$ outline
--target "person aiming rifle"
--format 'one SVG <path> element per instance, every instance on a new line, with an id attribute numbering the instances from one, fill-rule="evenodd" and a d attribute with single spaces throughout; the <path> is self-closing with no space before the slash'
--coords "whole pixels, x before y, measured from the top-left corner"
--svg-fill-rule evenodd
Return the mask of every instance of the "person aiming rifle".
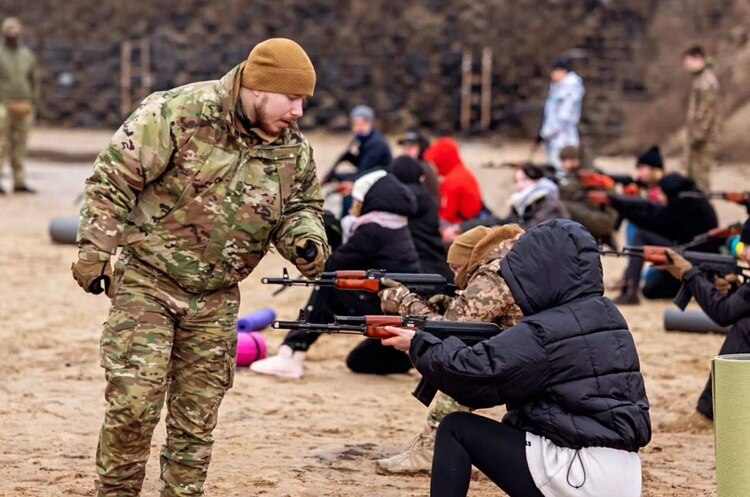
<path id="1" fill-rule="evenodd" d="M 408 217 L 416 211 L 416 201 L 411 191 L 390 174 L 378 169 L 356 180 L 351 193 L 354 200 L 349 216 L 342 220 L 343 242 L 326 261 L 325 272 L 332 273 L 339 271 L 365 271 L 375 267 L 389 273 L 414 274 L 420 272 L 419 258 L 408 227 Z M 305 307 L 308 323 L 330 323 L 334 315 L 369 315 L 381 313 L 379 298 L 370 291 L 341 291 L 333 286 L 318 286 L 311 294 Z M 303 377 L 306 352 L 320 336 L 293 329 L 285 338 L 276 355 L 253 363 L 249 367 L 256 373 L 291 379 Z M 347 366 L 354 372 L 370 374 L 406 373 L 412 366 L 407 356 L 391 348 L 382 346 L 379 340 L 366 339 L 351 351 L 347 358 Z M 361 286 L 380 284 L 375 280 L 367 281 L 361 280 L 354 284 Z"/>
<path id="2" fill-rule="evenodd" d="M 675 263 L 673 255 L 678 254 L 681 258 L 698 267 L 705 273 L 711 276 L 719 276 L 734 274 L 740 277 L 748 277 L 747 268 L 738 265 L 736 260 L 733 256 L 727 255 L 688 251 L 679 252 L 676 248 L 661 246 L 643 246 L 641 247 L 626 247 L 620 251 L 607 250 L 602 251 L 602 255 L 626 256 L 640 259 L 654 264 L 654 269 L 666 269 Z M 690 288 L 683 283 L 674 299 L 675 304 L 683 311 L 692 298 Z M 674 277 L 674 272 L 668 271 Z"/>
<path id="3" fill-rule="evenodd" d="M 667 271 L 687 287 L 705 313 L 720 326 L 731 326 L 718 355 L 746 353 L 750 353 L 750 286 L 747 279 L 740 285 L 735 271 L 727 273 L 718 273 L 714 271 L 707 271 L 701 264 L 693 262 L 683 254 L 668 248 L 665 252 L 671 261 L 667 264 L 662 265 L 660 269 Z M 712 383 L 710 375 L 697 404 L 697 412 L 706 418 L 713 419 Z M 744 245 L 739 252 L 739 260 L 746 264 L 750 264 L 750 218 L 741 227 L 740 242 Z"/>
<path id="4" fill-rule="evenodd" d="M 511 497 L 554 497 L 599 496 L 635 497 L 641 495 L 641 462 L 637 452 L 651 440 L 649 405 L 635 345 L 626 322 L 614 304 L 604 296 L 601 261 L 595 240 L 580 224 L 566 220 L 552 220 L 531 229 L 518 240 L 500 264 L 500 272 L 524 318 L 518 324 L 489 339 L 471 347 L 453 337 L 443 338 L 398 327 L 385 328 L 399 335 L 383 342 L 408 352 L 417 370 L 427 382 L 472 409 L 505 405 L 508 411 L 501 422 L 466 412 L 453 412 L 442 421 L 436 436 L 430 491 L 430 497 L 465 497 L 468 491 L 473 464 Z"/>
<path id="5" fill-rule="evenodd" d="M 499 271 L 502 260 L 523 233 L 522 229 L 515 224 L 494 228 L 478 227 L 461 234 L 451 246 L 446 260 L 456 273 L 455 282 L 460 291 L 454 298 L 444 295 L 437 295 L 428 299 L 411 291 L 406 286 L 397 284 L 381 292 L 381 308 L 389 314 L 411 315 L 422 315 L 435 322 L 448 321 L 490 323 L 496 323 L 502 328 L 512 327 L 521 319 L 522 315 Z M 414 438 L 407 449 L 392 456 L 376 460 L 376 472 L 383 474 L 410 474 L 429 473 L 432 466 L 435 434 L 442 420 L 451 412 L 471 411 L 444 393 L 438 393 L 434 405 L 428 413 L 425 426 Z"/>

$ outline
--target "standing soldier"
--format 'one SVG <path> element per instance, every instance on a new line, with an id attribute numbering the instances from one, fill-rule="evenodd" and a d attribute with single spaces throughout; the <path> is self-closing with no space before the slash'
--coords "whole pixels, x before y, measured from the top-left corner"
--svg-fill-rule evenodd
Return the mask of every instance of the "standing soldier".
<path id="1" fill-rule="evenodd" d="M 39 101 L 39 86 L 36 60 L 31 50 L 19 43 L 22 27 L 18 18 L 5 18 L 1 27 L 4 42 L 0 46 L 0 170 L 2 170 L 6 157 L 10 156 L 14 184 L 13 191 L 19 193 L 35 193 L 25 184 L 23 171 L 26 154 L 26 141 L 33 122 L 34 111 Z M 0 186 L 0 194 L 6 193 Z"/>
<path id="2" fill-rule="evenodd" d="M 705 52 L 701 46 L 696 45 L 687 49 L 683 54 L 683 67 L 693 75 L 693 82 L 689 102 L 686 126 L 688 143 L 686 165 L 688 175 L 693 179 L 700 190 L 706 192 L 710 191 L 710 170 L 714 160 L 714 148 L 718 132 L 720 104 L 720 90 L 717 78 L 706 59 Z"/>
<path id="3" fill-rule="evenodd" d="M 558 172 L 563 173 L 559 157 L 560 151 L 567 146 L 578 146 L 580 142 L 579 132 L 578 128 L 581 117 L 585 89 L 582 78 L 573 71 L 572 64 L 569 59 L 559 59 L 553 62 L 550 72 L 551 83 L 543 112 L 542 123 L 537 140 L 537 144 L 546 143 L 547 161 L 554 166 Z"/>
<path id="4" fill-rule="evenodd" d="M 322 199 L 311 147 L 295 124 L 303 114 L 303 99 L 313 94 L 316 77 L 311 61 L 299 44 L 287 39 L 269 39 L 254 47 L 247 60 L 216 81 L 201 82 L 150 95 L 120 128 L 97 159 L 94 174 L 87 180 L 78 236 L 79 257 L 72 267 L 74 277 L 88 293 L 106 292 L 113 301 L 101 338 L 101 362 L 106 374 L 106 411 L 97 449 L 98 497 L 139 496 L 152 436 L 166 395 L 167 407 L 167 440 L 161 451 L 162 496 L 201 496 L 207 473 L 219 405 L 226 391 L 232 386 L 236 349 L 236 325 L 239 302 L 238 282 L 249 275 L 272 244 L 308 278 L 319 276 L 329 252 L 322 220 Z M 123 250 L 112 272 L 109 260 L 119 245 Z"/>

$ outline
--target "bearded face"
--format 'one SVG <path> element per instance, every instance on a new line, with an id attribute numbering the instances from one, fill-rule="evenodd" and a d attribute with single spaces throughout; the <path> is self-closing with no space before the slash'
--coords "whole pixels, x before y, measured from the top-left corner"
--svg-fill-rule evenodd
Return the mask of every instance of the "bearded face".
<path id="1" fill-rule="evenodd" d="M 247 104 L 243 98 L 243 104 L 254 125 L 259 127 L 267 134 L 273 136 L 278 136 L 287 128 L 294 125 L 303 115 L 303 105 L 304 97 L 299 95 L 289 95 L 277 93 L 261 92 L 243 89 L 251 93 L 254 97 L 251 105 L 252 109 L 247 109 Z"/>

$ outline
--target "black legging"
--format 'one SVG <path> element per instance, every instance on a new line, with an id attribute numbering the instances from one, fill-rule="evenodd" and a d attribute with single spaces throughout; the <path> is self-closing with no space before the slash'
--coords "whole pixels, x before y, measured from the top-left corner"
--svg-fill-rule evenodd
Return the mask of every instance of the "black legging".
<path id="1" fill-rule="evenodd" d="M 533 481 L 526 462 L 526 436 L 525 432 L 488 418 L 470 413 L 454 412 L 445 417 L 439 426 L 436 437 L 430 492 L 430 497 L 465 497 L 468 491 L 471 475 L 471 465 L 475 466 L 511 497 L 544 497 Z"/>

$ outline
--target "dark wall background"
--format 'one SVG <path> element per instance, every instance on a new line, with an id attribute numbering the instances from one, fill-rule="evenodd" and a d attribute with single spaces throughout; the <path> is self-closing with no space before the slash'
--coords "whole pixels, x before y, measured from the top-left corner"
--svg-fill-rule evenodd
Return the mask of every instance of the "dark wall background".
<path id="1" fill-rule="evenodd" d="M 306 48 L 317 68 L 319 84 L 301 125 L 324 127 L 335 131 L 347 128 L 347 111 L 359 102 L 373 105 L 384 128 L 389 132 L 420 125 L 437 133 L 453 133 L 459 126 L 461 56 L 463 49 L 472 49 L 477 62 L 484 46 L 493 49 L 491 129 L 513 136 L 534 136 L 547 86 L 550 61 L 563 52 L 574 57 L 577 69 L 588 85 L 583 132 L 590 144 L 616 143 L 621 148 L 634 149 L 656 138 L 666 138 L 680 126 L 685 107 L 673 97 L 669 125 L 642 134 L 644 109 L 670 92 L 684 96 L 689 81 L 679 72 L 679 47 L 668 47 L 670 38 L 677 44 L 697 36 L 713 43 L 746 0 L 483 0 L 253 0 L 172 0 L 154 1 L 132 0 L 0 0 L 1 13 L 19 16 L 26 25 L 26 42 L 36 50 L 42 67 L 44 105 L 39 115 L 46 123 L 70 126 L 116 126 L 122 121 L 120 87 L 120 51 L 122 41 L 149 39 L 153 90 L 169 88 L 197 80 L 218 78 L 246 56 L 252 45 L 268 37 L 292 37 Z M 667 72 L 653 66 L 654 61 L 670 61 Z M 140 96 L 137 76 L 134 80 L 134 106 Z M 136 65 L 141 53 L 136 49 L 133 59 Z M 683 22 L 669 22 L 676 14 Z"/>

